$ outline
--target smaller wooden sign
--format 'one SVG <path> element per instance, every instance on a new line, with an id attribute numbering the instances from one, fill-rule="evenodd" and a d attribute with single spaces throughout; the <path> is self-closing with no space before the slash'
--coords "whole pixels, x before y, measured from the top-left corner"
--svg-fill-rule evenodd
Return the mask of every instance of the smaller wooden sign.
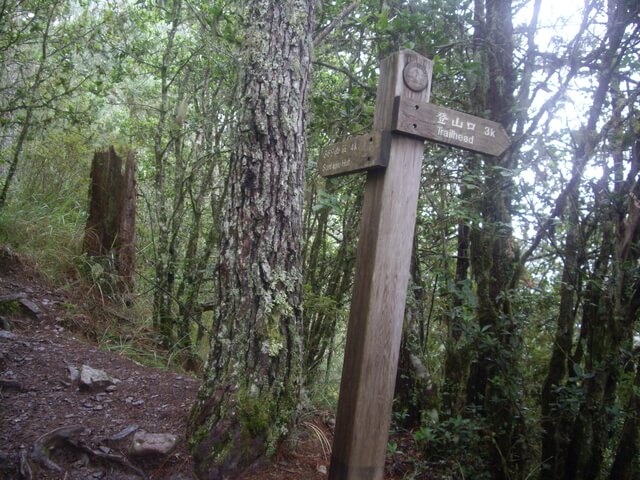
<path id="1" fill-rule="evenodd" d="M 388 165 L 390 147 L 391 143 L 391 133 L 387 131 L 379 131 L 370 134 L 355 136 L 349 138 L 345 141 L 329 145 L 322 150 L 318 162 L 318 169 L 321 176 L 326 177 L 333 177 L 385 167 Z"/>
<path id="2" fill-rule="evenodd" d="M 402 97 L 395 97 L 392 131 L 407 134 L 407 135 L 494 156 L 501 156 L 511 144 L 510 139 L 506 131 L 499 123 L 447 108 Z"/>

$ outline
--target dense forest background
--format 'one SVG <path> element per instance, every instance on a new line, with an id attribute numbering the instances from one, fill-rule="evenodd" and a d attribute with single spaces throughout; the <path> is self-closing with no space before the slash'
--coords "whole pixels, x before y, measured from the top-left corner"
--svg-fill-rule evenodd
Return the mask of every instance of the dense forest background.
<path id="1" fill-rule="evenodd" d="M 638 315 L 640 307 L 640 6 L 636 0 L 586 0 L 561 6 L 545 0 L 364 0 L 315 2 L 302 223 L 302 376 L 309 404 L 336 409 L 364 185 L 361 174 L 325 181 L 315 167 L 321 149 L 334 141 L 371 131 L 380 59 L 407 47 L 435 60 L 431 102 L 501 122 L 512 137 L 512 148 L 496 159 L 426 143 L 393 423 L 393 429 L 410 432 L 416 445 L 415 471 L 427 460 L 443 459 L 459 478 L 630 479 L 640 476 L 640 337 Z M 95 1 L 85 0 L 0 0 L 0 242 L 31 257 L 53 281 L 70 289 L 84 289 L 106 305 L 113 319 L 80 326 L 106 349 L 124 352 L 148 363 L 200 371 L 220 331 L 215 328 L 222 233 L 228 231 L 222 208 L 235 186 L 231 158 L 243 128 L 237 99 L 250 65 L 243 53 L 252 18 L 244 2 L 217 0 Z M 135 275 L 124 283 L 112 257 L 88 255 L 85 237 L 93 153 L 113 146 L 120 157 L 135 156 L 136 188 Z"/>

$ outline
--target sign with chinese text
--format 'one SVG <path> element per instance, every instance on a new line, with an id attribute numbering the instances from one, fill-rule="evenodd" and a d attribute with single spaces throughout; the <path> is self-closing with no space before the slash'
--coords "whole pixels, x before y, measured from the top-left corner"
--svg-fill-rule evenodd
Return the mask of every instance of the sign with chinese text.
<path id="1" fill-rule="evenodd" d="M 386 167 L 388 163 L 391 133 L 386 130 L 369 134 L 351 137 L 344 141 L 329 145 L 323 149 L 319 157 L 318 166 L 320 175 L 324 177 L 332 177 Z"/>
<path id="2" fill-rule="evenodd" d="M 498 123 L 451 109 L 402 97 L 396 97 L 394 106 L 393 131 L 436 142 L 494 156 L 499 156 L 504 153 L 510 144 L 510 140 L 504 128 Z"/>

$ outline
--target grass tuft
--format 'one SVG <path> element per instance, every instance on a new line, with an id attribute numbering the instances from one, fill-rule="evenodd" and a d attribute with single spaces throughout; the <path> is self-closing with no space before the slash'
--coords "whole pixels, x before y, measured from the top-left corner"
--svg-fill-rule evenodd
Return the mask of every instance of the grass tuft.
<path id="1" fill-rule="evenodd" d="M 76 205 L 70 205 L 66 202 L 53 204 L 42 202 L 35 198 L 27 202 L 18 202 L 10 203 L 0 210 L 0 242 L 28 257 L 35 262 L 35 267 L 51 281 L 57 283 L 62 283 L 68 280 L 69 275 L 76 270 L 76 261 L 81 252 L 84 226 L 86 220 L 84 210 Z"/>

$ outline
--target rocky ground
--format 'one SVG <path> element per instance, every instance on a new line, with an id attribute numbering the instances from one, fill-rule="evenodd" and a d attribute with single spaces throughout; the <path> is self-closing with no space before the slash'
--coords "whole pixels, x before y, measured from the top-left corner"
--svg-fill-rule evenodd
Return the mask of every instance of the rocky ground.
<path id="1" fill-rule="evenodd" d="M 4 329 L 0 333 L 0 478 L 85 479 L 190 478 L 190 460 L 185 448 L 183 434 L 187 414 L 195 396 L 197 381 L 187 375 L 145 367 L 119 355 L 100 350 L 70 330 L 67 315 L 68 297 L 50 288 L 30 267 L 4 250 L 0 255 L 0 313 Z"/>
<path id="2" fill-rule="evenodd" d="M 100 324 L 92 315 L 104 316 L 104 312 L 79 307 L 84 301 L 81 295 L 51 287 L 28 262 L 0 245 L 0 480 L 29 479 L 81 480 L 102 479 L 110 480 L 147 479 L 185 480 L 194 478 L 184 435 L 187 417 L 198 387 L 198 379 L 188 374 L 143 366 L 124 356 L 100 349 L 82 334 L 93 328 L 94 336 L 99 336 Z M 297 431 L 280 449 L 272 461 L 246 473 L 240 480 L 318 480 L 327 478 L 333 421 L 329 412 L 310 412 Z M 386 479 L 405 479 L 410 465 L 403 439 L 394 438 L 400 449 L 388 462 Z M 409 478 L 432 479 L 432 475 L 416 475 Z"/>
<path id="3" fill-rule="evenodd" d="M 146 367 L 115 353 L 100 350 L 77 331 L 79 313 L 68 306 L 74 302 L 64 291 L 51 288 L 29 263 L 5 249 L 0 249 L 0 479 L 170 479 L 177 480 L 194 478 L 184 438 L 186 420 L 198 386 L 197 379 L 186 374 Z M 321 417 L 312 415 L 297 434 L 294 443 L 281 451 L 270 466 L 246 475 L 245 479 L 325 479 L 328 462 L 323 444 L 329 432 Z"/>

